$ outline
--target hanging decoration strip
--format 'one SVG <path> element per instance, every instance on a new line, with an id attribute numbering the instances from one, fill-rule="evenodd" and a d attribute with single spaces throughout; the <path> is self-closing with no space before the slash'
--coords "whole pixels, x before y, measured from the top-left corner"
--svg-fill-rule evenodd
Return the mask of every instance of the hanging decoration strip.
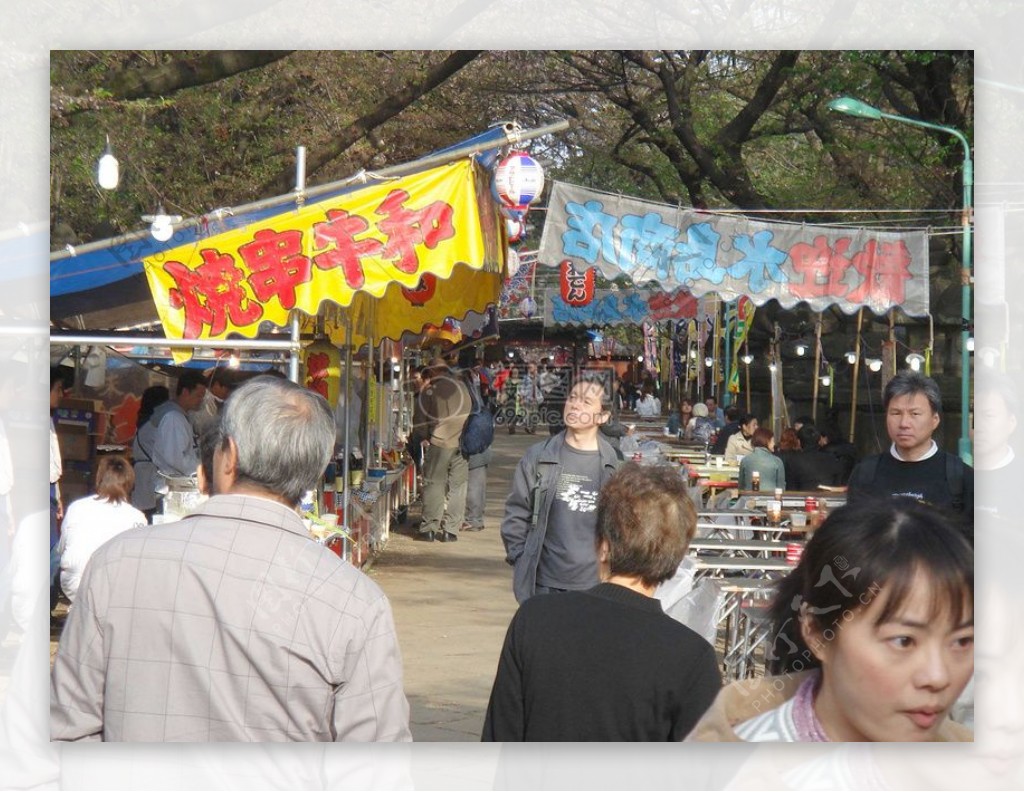
<path id="1" fill-rule="evenodd" d="M 556 181 L 552 188 L 538 259 L 551 267 L 568 258 L 581 267 L 596 266 L 608 280 L 626 274 L 637 284 L 656 281 L 669 290 L 684 286 L 697 296 L 713 293 L 730 302 L 745 294 L 758 306 L 774 298 L 787 310 L 803 300 L 818 312 L 833 304 L 849 315 L 863 306 L 879 315 L 897 306 L 911 317 L 927 315 L 929 307 L 927 232 L 882 232 L 873 230 L 756 221 L 745 217 L 721 216 L 602 193 Z"/>
<path id="2" fill-rule="evenodd" d="M 502 287 L 498 305 L 498 318 L 503 320 L 525 318 L 531 318 L 535 312 L 535 306 L 530 296 L 532 290 L 536 266 L 535 254 L 525 255 L 511 251 L 509 257 L 508 275 Z"/>
<path id="3" fill-rule="evenodd" d="M 671 294 L 657 291 L 632 289 L 628 291 L 594 290 L 591 301 L 584 305 L 574 305 L 566 301 L 564 293 L 559 289 L 550 288 L 544 290 L 544 311 L 543 316 L 545 325 L 579 325 L 596 326 L 630 324 L 640 324 L 646 321 L 657 322 L 669 319 L 694 318 L 697 312 L 697 300 L 683 288 Z"/>
<path id="4" fill-rule="evenodd" d="M 746 340 L 753 322 L 755 308 L 752 302 L 747 296 L 740 298 L 736 305 L 732 325 L 733 338 L 727 390 L 732 394 L 738 394 L 740 390 L 739 364 L 740 350 Z"/>
<path id="5" fill-rule="evenodd" d="M 495 275 L 494 301 L 504 263 L 504 234 L 483 173 L 469 160 L 463 160 L 333 198 L 308 204 L 298 210 L 162 252 L 144 260 L 146 275 L 168 338 L 225 338 L 234 333 L 254 338 L 265 323 L 284 327 L 293 308 L 315 316 L 324 302 L 349 307 L 357 297 L 388 298 L 411 306 L 427 304 L 438 282 L 448 278 L 458 264 Z M 370 329 L 371 335 L 396 337 L 393 330 L 378 333 Z M 386 316 L 390 311 L 386 305 L 379 313 Z"/>

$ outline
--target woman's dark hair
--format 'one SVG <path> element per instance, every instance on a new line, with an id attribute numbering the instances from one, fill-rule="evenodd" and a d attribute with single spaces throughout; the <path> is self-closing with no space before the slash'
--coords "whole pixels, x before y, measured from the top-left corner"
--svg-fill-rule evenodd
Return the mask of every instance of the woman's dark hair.
<path id="1" fill-rule="evenodd" d="M 156 385 L 145 389 L 141 397 L 140 405 L 136 425 L 136 431 L 142 427 L 151 417 L 156 408 L 161 404 L 169 400 L 170 396 L 168 387 L 161 385 Z"/>
<path id="2" fill-rule="evenodd" d="M 881 624 L 891 618 L 908 598 L 918 570 L 930 578 L 933 598 L 930 619 L 949 612 L 958 624 L 973 613 L 973 551 L 963 535 L 948 518 L 934 508 L 905 498 L 873 498 L 834 510 L 806 546 L 798 566 L 779 583 L 771 609 L 774 640 L 768 651 L 771 673 L 806 670 L 821 665 L 801 636 L 800 619 L 802 607 L 826 640 L 830 631 L 838 631 L 847 615 L 871 603 L 879 595 L 887 597 L 875 623 Z"/>
<path id="3" fill-rule="evenodd" d="M 630 462 L 621 466 L 600 490 L 597 508 L 597 539 L 607 541 L 611 573 L 641 578 L 645 585 L 653 586 L 671 578 L 685 555 L 696 528 L 696 510 L 687 490 L 686 484 L 676 468 L 667 465 L 643 466 Z"/>
<path id="4" fill-rule="evenodd" d="M 816 450 L 819 447 L 820 433 L 816 426 L 806 423 L 798 430 L 797 434 L 802 451 Z"/>
<path id="5" fill-rule="evenodd" d="M 766 427 L 760 427 L 751 435 L 751 447 L 756 448 L 761 447 L 768 448 L 774 436 L 771 430 Z"/>
<path id="6" fill-rule="evenodd" d="M 123 455 L 106 455 L 99 458 L 96 474 L 96 495 L 113 503 L 128 502 L 129 498 L 134 486 L 135 476 L 132 466 Z"/>

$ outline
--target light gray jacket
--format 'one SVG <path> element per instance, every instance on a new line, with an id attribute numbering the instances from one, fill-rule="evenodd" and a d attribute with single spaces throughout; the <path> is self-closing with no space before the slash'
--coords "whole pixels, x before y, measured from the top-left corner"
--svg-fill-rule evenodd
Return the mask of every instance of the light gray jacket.
<path id="1" fill-rule="evenodd" d="M 560 457 L 566 437 L 563 431 L 529 448 L 517 467 L 505 506 L 505 515 L 499 530 L 506 550 L 506 561 L 514 567 L 513 588 L 517 601 L 521 603 L 535 593 L 537 570 L 546 535 L 548 520 L 555 493 L 556 485 L 562 467 Z M 614 448 L 599 433 L 598 440 L 602 466 L 601 486 L 614 473 L 619 463 Z"/>

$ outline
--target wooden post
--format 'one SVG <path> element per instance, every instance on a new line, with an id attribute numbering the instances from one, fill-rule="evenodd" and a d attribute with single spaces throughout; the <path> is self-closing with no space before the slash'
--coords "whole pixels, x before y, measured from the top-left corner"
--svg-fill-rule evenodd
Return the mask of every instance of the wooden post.
<path id="1" fill-rule="evenodd" d="M 863 319 L 863 308 L 858 310 L 855 346 L 854 351 L 856 357 L 854 362 L 852 386 L 850 428 L 849 435 L 849 442 L 854 443 L 854 437 L 856 421 L 857 401 L 857 397 L 861 356 L 860 352 L 861 348 L 861 334 Z"/>

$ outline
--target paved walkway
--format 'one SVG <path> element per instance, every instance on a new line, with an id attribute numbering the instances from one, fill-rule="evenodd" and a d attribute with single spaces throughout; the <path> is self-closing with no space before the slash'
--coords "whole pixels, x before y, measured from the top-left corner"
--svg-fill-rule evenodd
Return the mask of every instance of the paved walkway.
<path id="1" fill-rule="evenodd" d="M 427 742 L 479 740 L 490 690 L 507 626 L 517 607 L 511 588 L 512 568 L 506 564 L 498 529 L 515 468 L 527 447 L 549 435 L 545 426 L 532 436 L 519 431 L 511 436 L 499 426 L 494 445 L 494 458 L 489 468 L 484 531 L 461 534 L 457 543 L 422 543 L 411 538 L 419 518 L 418 503 L 407 523 L 393 531 L 388 545 L 367 573 L 383 588 L 391 601 L 404 662 L 405 688 L 411 707 L 411 726 L 414 740 Z"/>

